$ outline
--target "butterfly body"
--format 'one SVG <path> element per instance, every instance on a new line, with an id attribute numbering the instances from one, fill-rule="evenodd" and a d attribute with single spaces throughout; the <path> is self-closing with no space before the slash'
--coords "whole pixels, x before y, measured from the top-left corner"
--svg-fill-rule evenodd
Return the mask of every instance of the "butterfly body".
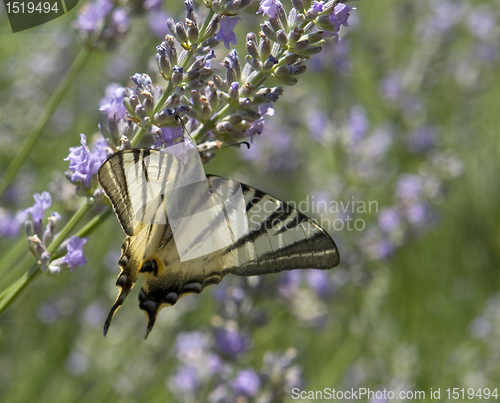
<path id="1" fill-rule="evenodd" d="M 183 295 L 200 292 L 209 285 L 218 284 L 227 273 L 242 276 L 253 276 L 295 269 L 330 269 L 339 264 L 339 255 L 335 244 L 328 233 L 307 217 L 284 202 L 258 190 L 229 178 L 208 175 L 207 180 L 210 191 L 209 204 L 216 205 L 220 202 L 222 185 L 233 190 L 241 186 L 244 203 L 233 207 L 246 217 L 248 223 L 243 234 L 236 228 L 239 224 L 232 213 L 225 208 L 210 221 L 210 231 L 202 231 L 192 239 L 192 248 L 199 244 L 200 238 L 217 237 L 223 227 L 228 228 L 230 240 L 221 248 L 188 260 L 181 259 L 178 242 L 166 215 L 165 200 L 170 193 L 163 190 L 152 192 L 152 183 L 165 177 L 165 183 L 175 177 L 172 173 L 179 169 L 175 160 L 161 155 L 159 151 L 146 149 L 122 150 L 111 156 L 99 169 L 99 181 L 110 201 L 124 231 L 127 235 L 123 243 L 119 264 L 121 271 L 116 284 L 119 289 L 119 294 L 106 320 L 104 332 L 106 334 L 113 316 L 128 294 L 141 274 L 145 277 L 139 296 L 139 307 L 145 311 L 148 319 L 146 336 L 151 331 L 158 313 L 163 307 L 175 304 Z M 153 194 L 149 205 L 141 212 L 155 219 L 154 223 L 142 223 L 134 206 L 134 197 L 147 198 L 147 194 Z M 196 205 L 197 199 L 190 196 L 184 203 Z M 158 217 L 164 213 L 163 221 Z"/>

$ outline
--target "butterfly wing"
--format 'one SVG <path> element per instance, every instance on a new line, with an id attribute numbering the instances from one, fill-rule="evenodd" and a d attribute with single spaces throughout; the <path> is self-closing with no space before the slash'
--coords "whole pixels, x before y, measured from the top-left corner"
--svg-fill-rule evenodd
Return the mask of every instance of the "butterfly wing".
<path id="1" fill-rule="evenodd" d="M 170 154 L 148 149 L 133 149 L 131 150 L 122 150 L 114 154 L 103 163 L 98 172 L 98 180 L 110 201 L 124 232 L 130 236 L 139 234 L 148 225 L 144 223 L 151 222 L 151 217 L 147 215 L 153 210 L 153 214 L 162 205 L 162 200 L 158 197 L 165 193 L 165 188 L 167 184 L 179 169 L 179 161 Z M 148 207 L 148 212 L 142 209 Z"/>
<path id="2" fill-rule="evenodd" d="M 116 284 L 119 289 L 119 294 L 107 318 L 104 329 L 106 335 L 114 314 L 124 301 L 140 275 L 145 274 L 139 297 L 140 308 L 145 311 L 148 319 L 146 338 L 154 325 L 158 313 L 163 307 L 175 304 L 179 298 L 188 293 L 199 293 L 209 285 L 219 283 L 224 276 L 230 273 L 242 276 L 251 276 L 279 272 L 287 270 L 312 268 L 317 269 L 331 269 L 339 264 L 339 255 L 336 245 L 327 232 L 288 204 L 245 184 L 241 184 L 249 227 L 244 235 L 233 239 L 230 245 L 211 253 L 189 260 L 181 262 L 169 223 L 159 224 L 143 224 L 134 216 L 130 192 L 145 196 L 144 184 L 140 185 L 133 183 L 135 179 L 157 177 L 156 171 L 159 165 L 142 163 L 142 157 L 158 152 L 151 150 L 130 150 L 113 155 L 107 160 L 99 172 L 99 180 L 112 203 L 119 220 L 127 235 L 122 247 L 119 263 L 121 271 Z M 209 189 L 217 189 L 216 183 L 221 180 L 238 183 L 232 179 L 208 176 Z M 232 225 L 226 214 L 214 218 L 213 230 L 225 220 L 228 227 Z M 218 204 L 218 196 L 211 192 L 212 204 Z M 131 169 L 137 169 L 136 174 L 127 176 Z M 165 206 L 161 205 L 154 207 L 160 210 Z"/>

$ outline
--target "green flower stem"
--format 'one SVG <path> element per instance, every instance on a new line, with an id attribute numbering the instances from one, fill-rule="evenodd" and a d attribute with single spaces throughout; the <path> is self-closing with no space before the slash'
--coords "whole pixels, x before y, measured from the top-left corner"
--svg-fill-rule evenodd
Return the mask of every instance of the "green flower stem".
<path id="1" fill-rule="evenodd" d="M 16 281 L 9 287 L 0 294 L 0 314 L 2 314 L 5 310 L 30 283 L 42 272 L 37 262 L 34 262 L 28 270 Z M 70 220 L 64 227 L 55 240 L 47 247 L 47 251 L 52 254 L 57 251 L 57 250 L 64 240 L 68 238 L 80 221 L 90 209 L 93 205 L 86 202 L 77 211 Z M 89 224 L 93 222 L 92 219 Z"/>
<path id="2" fill-rule="evenodd" d="M 0 314 L 2 314 L 25 288 L 28 284 L 32 282 L 41 272 L 41 271 L 36 261 L 24 274 L 0 295 Z"/>
<path id="3" fill-rule="evenodd" d="M 0 198 L 17 174 L 23 163 L 36 143 L 42 131 L 54 112 L 59 103 L 81 68 L 89 55 L 90 51 L 87 47 L 83 47 L 78 54 L 64 77 L 48 102 L 41 116 L 26 138 L 23 144 L 16 155 L 7 168 L 0 182 Z"/>
<path id="4" fill-rule="evenodd" d="M 10 247 L 6 253 L 1 256 L 0 263 L 0 278 L 4 279 L 4 277 L 16 261 L 17 262 L 22 258 L 26 251 L 27 245 L 26 237 L 22 235 L 22 238 L 18 239 L 12 247 Z"/>

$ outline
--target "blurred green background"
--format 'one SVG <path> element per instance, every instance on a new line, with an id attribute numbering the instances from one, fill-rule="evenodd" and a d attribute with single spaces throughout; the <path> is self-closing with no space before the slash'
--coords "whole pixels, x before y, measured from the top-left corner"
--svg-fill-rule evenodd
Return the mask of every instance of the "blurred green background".
<path id="1" fill-rule="evenodd" d="M 302 390 L 363 388 L 424 391 L 430 401 L 430 390 L 440 388 L 443 402 L 448 388 L 497 388 L 500 378 L 500 307 L 498 267 L 500 261 L 499 202 L 500 52 L 500 11 L 497 2 L 388 0 L 352 2 L 357 8 L 338 46 L 326 45 L 322 53 L 308 62 L 309 70 L 295 87 L 286 87 L 262 136 L 254 138 L 251 150 L 225 149 L 206 168 L 207 172 L 234 177 L 285 200 L 298 202 L 321 191 L 333 200 L 377 200 L 380 211 L 358 216 L 367 222 L 365 231 L 330 231 L 340 250 L 342 265 L 330 277 L 327 295 L 321 295 L 303 278 L 291 300 L 278 291 L 283 275 L 270 276 L 257 285 L 228 277 L 218 287 L 239 286 L 251 297 L 253 310 L 266 316 L 265 325 L 238 324 L 250 335 L 252 348 L 234 359 L 224 358 L 232 368 L 262 369 L 264 353 L 296 349 L 295 364 L 301 365 Z M 40 276 L 0 318 L 0 399 L 4 402 L 163 402 L 180 400 L 169 385 L 180 364 L 175 357 L 176 336 L 185 331 L 198 331 L 211 334 L 222 314 L 213 289 L 181 300 L 176 306 L 163 310 L 149 340 L 143 341 L 144 319 L 136 304 L 137 287 L 117 314 L 106 339 L 102 335 L 102 322 L 115 297 L 118 253 L 124 236 L 116 219 L 112 217 L 91 236 L 84 249 L 89 264 L 54 278 Z M 114 82 L 130 86 L 129 77 L 139 71 L 155 76 L 154 48 L 161 41 L 149 28 L 149 14 L 133 16 L 129 34 L 114 50 L 94 52 L 85 64 L 17 177 L 17 197 L 2 202 L 7 212 L 31 206 L 33 193 L 49 190 L 55 200 L 50 211 L 59 211 L 66 221 L 79 201 L 72 196 L 73 187 L 64 181 L 68 148 L 79 145 L 79 134 L 93 135 L 102 116 L 97 107 L 107 84 Z M 29 31 L 11 34 L 4 8 L 0 13 L 0 172 L 3 172 L 81 46 L 76 32 L 71 27 L 75 12 Z M 439 160 L 451 155 L 451 173 L 437 175 L 439 191 L 425 199 L 433 220 L 405 225 L 389 235 L 380 230 L 380 212 L 397 204 L 397 185 L 406 173 L 425 178 L 440 170 Z M 244 32 L 258 30 L 257 4 L 245 11 L 246 18 L 237 28 L 239 54 L 244 55 Z M 430 126 L 434 132 L 428 145 L 411 149 L 411 136 L 417 129 Z M 353 111 L 361 111 L 364 139 L 354 140 Z M 0 280 L 3 288 L 22 273 L 14 263 Z M 16 240 L 0 239 L 2 255 L 14 247 Z M 381 253 L 373 238 L 389 241 L 388 252 Z M 183 6 L 181 2 L 166 10 L 171 16 L 178 16 Z M 202 392 L 189 401 L 209 401 Z M 295 401 L 287 391 L 285 401 Z"/>

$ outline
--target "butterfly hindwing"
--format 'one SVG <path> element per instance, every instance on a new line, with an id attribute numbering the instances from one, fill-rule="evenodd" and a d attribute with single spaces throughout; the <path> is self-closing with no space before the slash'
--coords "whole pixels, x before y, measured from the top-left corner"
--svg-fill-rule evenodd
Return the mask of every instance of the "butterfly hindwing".
<path id="1" fill-rule="evenodd" d="M 329 234 L 307 217 L 286 203 L 247 185 L 241 183 L 249 229 L 239 238 L 234 237 L 230 245 L 211 253 L 182 262 L 167 217 L 165 224 L 145 224 L 138 221 L 133 212 L 132 198 L 140 194 L 148 194 L 139 178 L 160 177 L 161 163 L 142 164 L 144 156 L 159 153 L 153 150 L 126 150 L 113 155 L 104 163 L 99 172 L 99 181 L 110 200 L 122 226 L 127 236 L 123 244 L 119 263 L 121 270 L 117 283 L 119 294 L 106 320 L 104 332 L 108 330 L 113 315 L 123 302 L 140 275 L 145 275 L 139 298 L 140 308 L 145 311 L 148 319 L 146 335 L 151 331 L 158 313 L 163 307 L 175 304 L 179 298 L 188 293 L 200 293 L 206 286 L 219 283 L 224 276 L 230 273 L 242 276 L 252 276 L 297 269 L 331 269 L 339 264 L 339 253 Z M 211 190 L 210 198 L 215 206 L 219 198 L 212 189 L 216 189 L 216 182 L 222 180 L 237 184 L 235 180 L 208 175 L 207 179 Z M 225 219 L 229 227 L 233 225 L 227 215 L 220 214 L 214 218 L 213 228 L 217 228 Z M 159 203 L 153 207 L 160 210 L 165 208 Z M 130 175 L 131 170 L 138 173 Z M 192 200 L 187 203 L 196 203 Z"/>

